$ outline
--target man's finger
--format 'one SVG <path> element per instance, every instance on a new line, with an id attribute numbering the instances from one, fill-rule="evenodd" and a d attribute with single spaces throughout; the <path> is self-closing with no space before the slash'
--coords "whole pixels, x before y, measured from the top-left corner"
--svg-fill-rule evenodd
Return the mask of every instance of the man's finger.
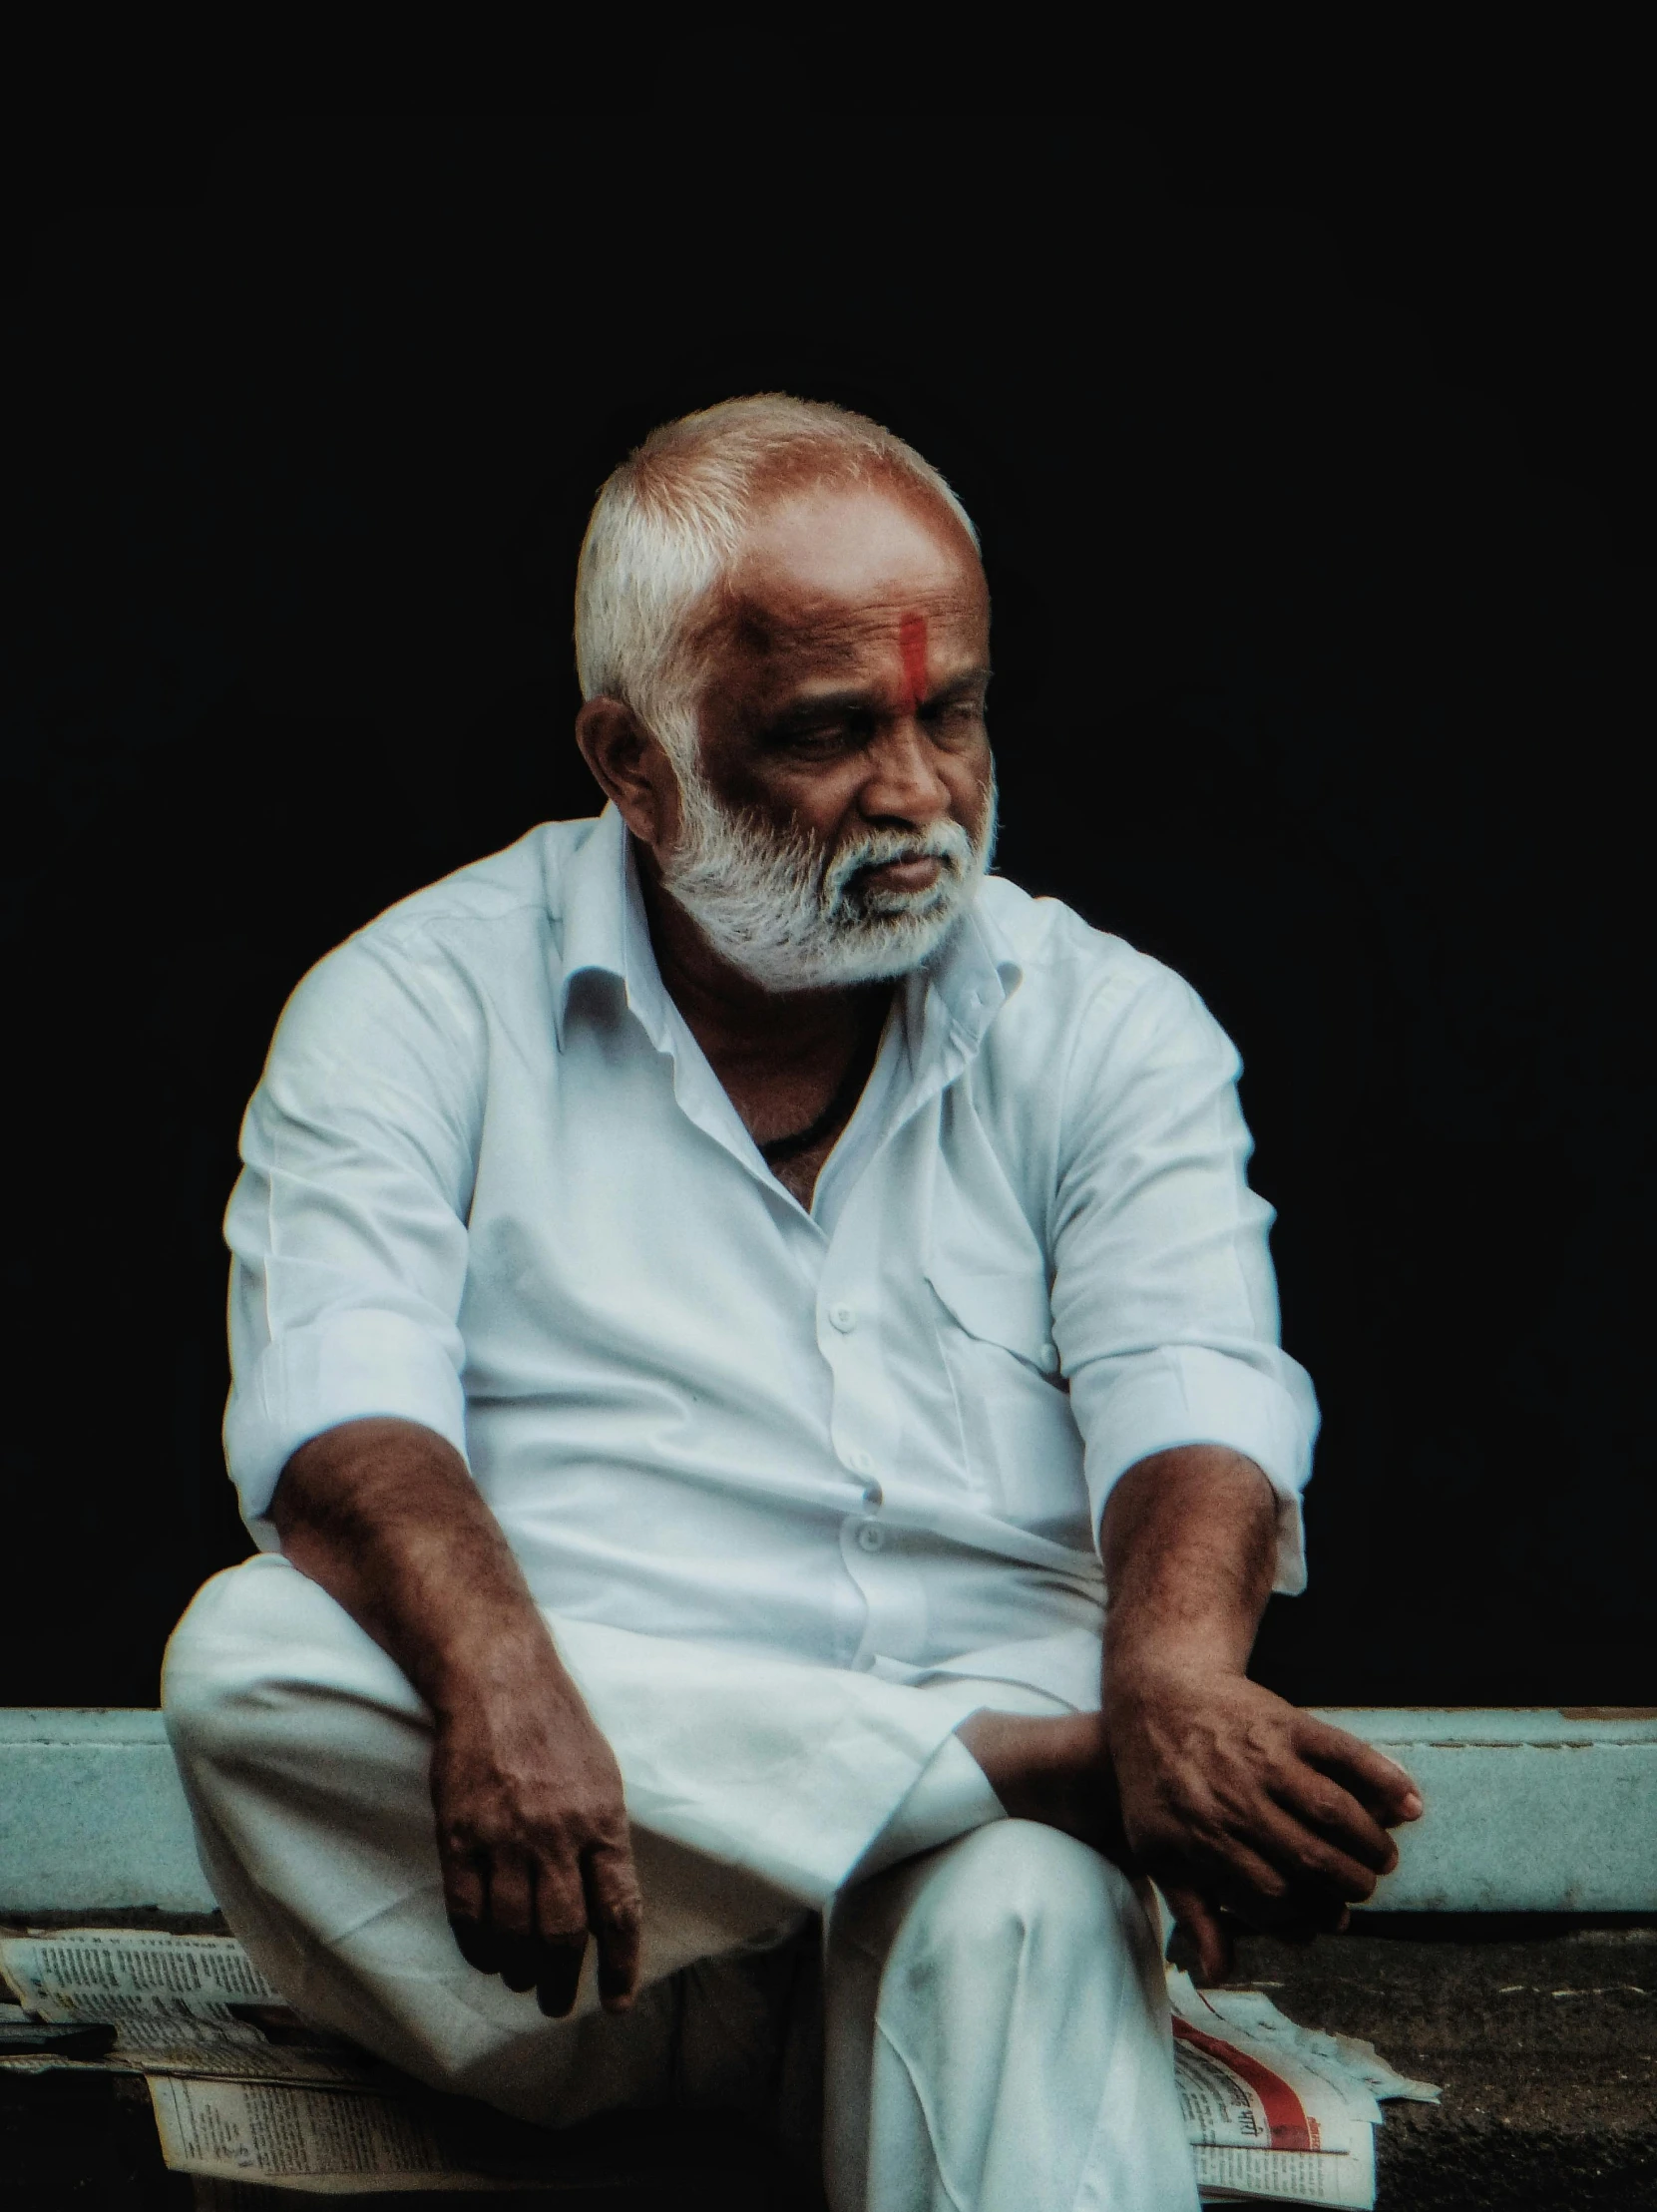
<path id="1" fill-rule="evenodd" d="M 1293 1878 L 1265 1857 L 1263 1838 L 1234 1836 L 1204 1852 L 1201 1881 L 1210 1912 L 1221 1906 L 1249 1927 L 1267 1933 L 1326 1932 L 1338 1927 L 1346 1903 L 1333 1892 Z M 1172 1903 L 1173 1893 L 1160 1874 L 1157 1879 Z"/>
<path id="2" fill-rule="evenodd" d="M 1392 1836 L 1356 1798 L 1315 1767 L 1302 1766 L 1275 1777 L 1269 1794 L 1288 1819 L 1303 1825 L 1366 1870 L 1376 1881 L 1394 1871 L 1398 1862 L 1398 1848 Z"/>
<path id="3" fill-rule="evenodd" d="M 575 2003 L 588 1941 L 588 1909 L 579 1873 L 568 1860 L 542 1858 L 536 1871 L 536 1953 L 534 1981 L 540 2009 L 550 2017 L 567 2017 Z"/>
<path id="4" fill-rule="evenodd" d="M 1424 1804 L 1418 1787 L 1407 1770 L 1355 1736 L 1304 1713 L 1299 1716 L 1297 1745 L 1309 1762 L 1350 1789 L 1385 1828 L 1420 1817 Z"/>
<path id="5" fill-rule="evenodd" d="M 538 2005 L 544 2016 L 561 2019 L 568 2017 L 575 2005 L 586 1954 L 586 1934 L 579 1943 L 573 1942 L 557 1946 L 543 1946 L 539 1956 L 539 1978 L 535 1986 Z"/>
<path id="6" fill-rule="evenodd" d="M 444 1862 L 445 1907 L 451 1931 L 464 1959 L 475 1969 L 488 1974 L 495 1971 L 494 1948 L 485 1924 L 487 1892 L 485 1882 L 475 1862 L 457 1858 Z"/>
<path id="7" fill-rule="evenodd" d="M 1193 1959 L 1193 1977 L 1201 1987 L 1225 1982 L 1232 1969 L 1233 1947 L 1231 1933 L 1214 1907 L 1196 1892 L 1178 1885 L 1162 1885 L 1163 1895 L 1176 1923 L 1176 1934 L 1184 1940 L 1181 1946 Z"/>
<path id="8" fill-rule="evenodd" d="M 497 1971 L 509 1989 L 522 1992 L 536 1986 L 539 1964 L 533 1872 L 529 1862 L 516 1851 L 495 1851 L 488 1864 L 488 1902 L 487 1923 L 493 1942 Z"/>
<path id="9" fill-rule="evenodd" d="M 1309 1893 L 1345 1905 L 1367 1901 L 1376 1887 L 1377 1870 L 1342 1848 L 1292 1810 L 1267 1799 L 1251 1829 L 1250 1841 L 1287 1881 L 1290 1897 L 1299 1902 Z"/>
<path id="10" fill-rule="evenodd" d="M 629 2007 L 637 1985 L 643 1913 L 630 1851 L 627 1847 L 599 1846 L 590 1851 L 584 1863 L 588 1921 L 598 1945 L 600 1995 L 607 2009 L 619 2011 Z"/>
<path id="11" fill-rule="evenodd" d="M 1210 1918 L 1222 1906 L 1251 1928 L 1274 1932 L 1282 1926 L 1331 1925 L 1340 1901 L 1330 1900 L 1327 1910 L 1297 1894 L 1291 1880 L 1242 1837 L 1231 1836 L 1206 1847 L 1198 1868 L 1158 1870 L 1154 1878 L 1176 1913 L 1175 1896 L 1202 1901 Z M 1180 1872 L 1195 1873 L 1202 1886 L 1200 1891 L 1180 1882 Z"/>
<path id="12" fill-rule="evenodd" d="M 1222 1849 L 1211 1849 L 1205 1856 L 1204 1874 L 1205 1894 L 1211 1901 L 1211 1910 L 1222 1904 L 1254 1928 L 1266 1928 L 1294 1915 L 1290 1880 L 1249 1843 L 1232 1837 Z"/>
<path id="13" fill-rule="evenodd" d="M 1391 1873 L 1398 1862 L 1398 1847 L 1389 1833 L 1351 1793 L 1317 1767 L 1305 1764 L 1291 1767 L 1276 1777 L 1270 1787 L 1273 1800 L 1290 1818 L 1304 1823 L 1378 1877 Z"/>

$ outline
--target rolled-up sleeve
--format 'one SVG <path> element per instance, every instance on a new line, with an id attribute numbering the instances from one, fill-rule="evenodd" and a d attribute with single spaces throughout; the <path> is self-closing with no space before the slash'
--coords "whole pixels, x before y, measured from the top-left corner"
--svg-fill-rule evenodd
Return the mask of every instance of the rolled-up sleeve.
<path id="1" fill-rule="evenodd" d="M 1081 1435 L 1095 1529 L 1113 1485 L 1127 1469 L 1154 1453 L 1197 1442 L 1227 1446 L 1259 1464 L 1279 1499 L 1278 1590 L 1296 1592 L 1306 1583 L 1300 1495 L 1309 1476 L 1319 1417 L 1310 1379 L 1280 1348 L 1278 1306 L 1268 1241 L 1274 1211 L 1246 1182 L 1251 1142 L 1236 1094 L 1240 1065 L 1234 1047 L 1186 984 L 1151 961 L 1103 982 L 1078 1019 L 1066 1081 L 1053 1232 L 1055 1334 Z"/>
<path id="2" fill-rule="evenodd" d="M 468 1210 L 480 1111 L 478 1010 L 440 957 L 387 941 L 350 940 L 305 977 L 285 1011 L 241 1130 L 242 1169 L 227 1209 L 225 1231 L 232 1255 L 229 1307 L 232 1386 L 225 1421 L 226 1457 L 247 1525 L 262 1547 L 276 1543 L 265 1514 L 281 1469 L 302 1443 L 343 1421 L 385 1415 L 419 1422 L 465 1452 L 464 1349 L 458 1319 L 466 1279 Z"/>

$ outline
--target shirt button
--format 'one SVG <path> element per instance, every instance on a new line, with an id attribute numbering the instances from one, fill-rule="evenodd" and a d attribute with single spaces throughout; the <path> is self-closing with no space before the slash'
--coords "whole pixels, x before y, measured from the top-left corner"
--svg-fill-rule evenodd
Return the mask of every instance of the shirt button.
<path id="1" fill-rule="evenodd" d="M 878 1525 L 866 1522 L 859 1526 L 856 1540 L 859 1548 L 868 1553 L 877 1553 L 883 1549 L 886 1542 L 885 1533 Z"/>
<path id="2" fill-rule="evenodd" d="M 846 1465 L 855 1473 L 866 1474 L 872 1471 L 873 1462 L 869 1453 L 861 1448 L 852 1447 L 844 1455 Z"/>
<path id="3" fill-rule="evenodd" d="M 1037 1363 L 1042 1371 L 1049 1375 L 1057 1371 L 1059 1364 L 1059 1355 L 1052 1343 L 1042 1344 L 1037 1354 Z"/>
<path id="4" fill-rule="evenodd" d="M 847 1301 L 838 1301 L 829 1308 L 829 1318 L 835 1329 L 843 1333 L 849 1333 L 855 1329 L 858 1317 L 855 1305 Z"/>

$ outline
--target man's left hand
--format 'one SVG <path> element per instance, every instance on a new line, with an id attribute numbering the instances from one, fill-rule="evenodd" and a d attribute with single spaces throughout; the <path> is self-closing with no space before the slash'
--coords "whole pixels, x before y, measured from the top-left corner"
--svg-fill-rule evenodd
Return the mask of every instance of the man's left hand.
<path id="1" fill-rule="evenodd" d="M 1388 1828 L 1419 1816 L 1423 1804 L 1410 1775 L 1360 1740 L 1291 1705 L 1246 1676 L 1254 1635 L 1273 1582 L 1279 1507 L 1259 1465 L 1223 1446 L 1184 1446 L 1139 1461 L 1115 1485 L 1102 1521 L 1101 1544 L 1108 1590 L 1103 1686 L 1104 1738 L 1119 1797 L 1127 1864 L 1153 1878 L 1197 1948 L 1204 1977 L 1222 1979 L 1231 1952 L 1221 1909 L 1259 1928 L 1300 1936 L 1338 1928 L 1398 1860 Z"/>
<path id="2" fill-rule="evenodd" d="M 1409 1774 L 1361 1740 L 1299 1709 L 1242 1675 L 1201 1666 L 1142 1665 L 1107 1681 L 1105 1721 L 1129 1863 L 1155 1880 L 1196 1947 L 1203 1978 L 1219 1981 L 1230 1968 L 1230 1943 L 1219 1907 L 1259 1929 L 1292 1936 L 1344 1928 L 1351 1905 L 1366 1901 L 1399 1858 L 1388 1828 L 1420 1816 L 1422 1801 Z"/>

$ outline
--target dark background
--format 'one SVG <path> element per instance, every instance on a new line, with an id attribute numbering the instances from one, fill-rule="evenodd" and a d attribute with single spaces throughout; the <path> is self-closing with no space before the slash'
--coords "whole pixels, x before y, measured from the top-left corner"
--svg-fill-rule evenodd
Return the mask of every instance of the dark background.
<path id="1" fill-rule="evenodd" d="M 200 1578 L 247 1548 L 221 1468 L 223 1209 L 241 1109 L 284 996 L 313 959 L 396 896 L 595 798 L 573 746 L 568 611 L 577 544 L 596 484 L 654 421 L 737 391 L 779 386 L 869 409 L 942 465 L 982 524 L 997 604 L 1004 868 L 1180 967 L 1240 1042 L 1292 1350 L 1313 1370 L 1327 1413 L 1310 1513 L 1313 1591 L 1268 1616 L 1258 1671 L 1294 1696 L 1342 1702 L 1657 1702 L 1647 1347 L 1646 875 L 1654 562 L 1649 167 L 1615 132 L 1513 119 L 1194 116 L 1173 99 L 1098 116 L 842 114 L 621 131 L 617 117 L 51 119 L 9 150 L 19 242 L 2 269 L 5 406 L 0 691 L 6 1076 L 5 1704 L 152 1703 L 164 1635 Z"/>

